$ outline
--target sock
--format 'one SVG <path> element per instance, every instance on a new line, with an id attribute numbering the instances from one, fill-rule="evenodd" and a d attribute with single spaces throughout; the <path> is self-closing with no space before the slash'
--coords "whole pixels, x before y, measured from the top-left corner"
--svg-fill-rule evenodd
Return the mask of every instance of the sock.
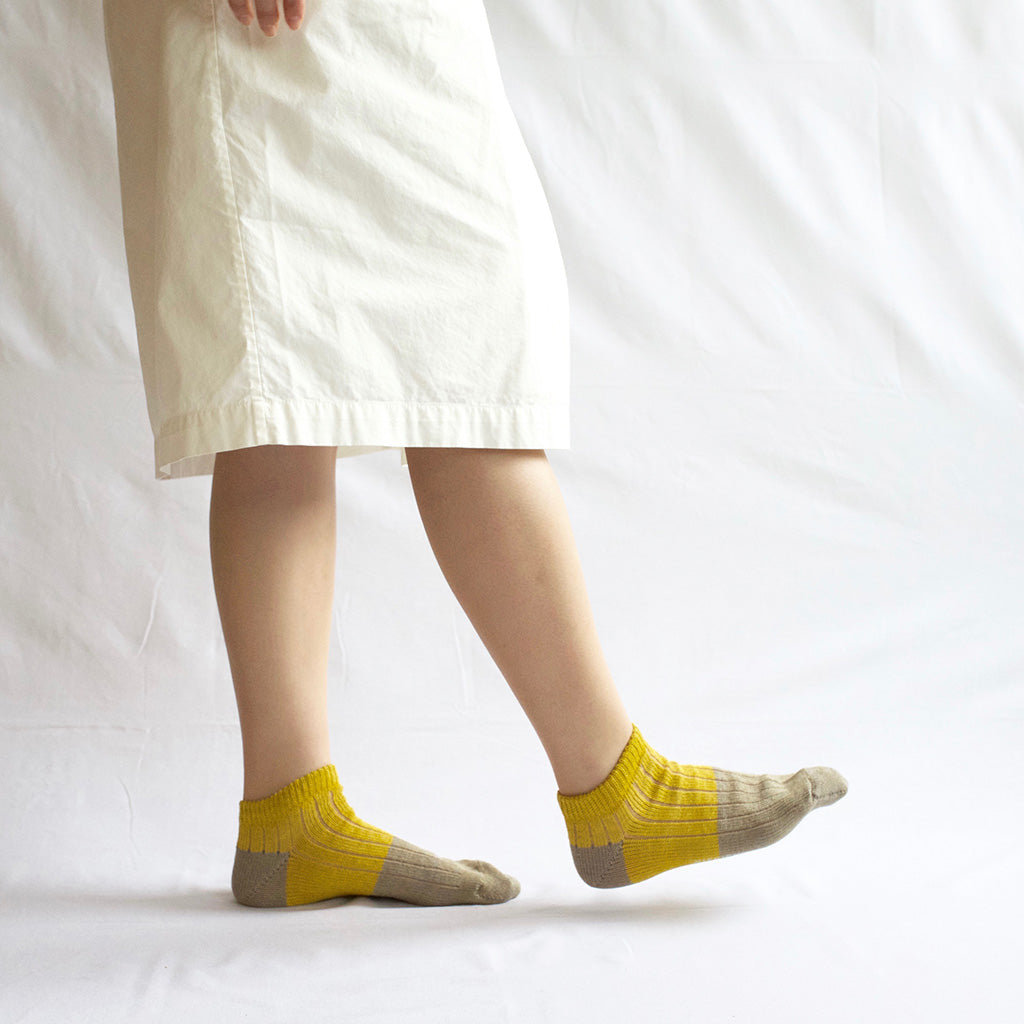
<path id="1" fill-rule="evenodd" d="M 343 896 L 365 895 L 391 898 L 423 906 L 504 903 L 520 892 L 519 882 L 484 861 L 444 859 L 361 821 L 346 801 L 333 764 L 314 770 L 264 799 L 240 802 L 239 834 L 232 878 L 232 891 L 238 903 L 260 907 L 295 906 Z"/>
<path id="2" fill-rule="evenodd" d="M 839 773 L 828 767 L 805 768 L 791 775 L 749 775 L 707 767 L 680 765 L 668 760 L 649 746 L 634 723 L 632 736 L 608 777 L 593 790 L 574 796 L 556 794 L 566 822 L 575 867 L 583 880 L 595 888 L 613 888 L 638 882 L 677 866 L 727 856 L 770 845 L 789 833 L 810 810 L 833 803 L 847 793 L 847 783 Z"/>

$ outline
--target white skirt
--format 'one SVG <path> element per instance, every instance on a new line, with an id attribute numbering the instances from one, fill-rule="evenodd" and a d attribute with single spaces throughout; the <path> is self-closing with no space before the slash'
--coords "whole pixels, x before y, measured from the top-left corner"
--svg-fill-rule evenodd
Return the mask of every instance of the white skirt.
<path id="1" fill-rule="evenodd" d="M 388 448 L 416 447 L 561 448 L 569 447 L 569 306 L 565 271 L 547 199 L 506 97 L 482 0 L 308 0 L 302 26 L 294 32 L 281 20 L 275 38 L 239 23 L 224 0 L 103 0 L 106 44 L 114 95 L 125 248 L 158 480 L 212 473 L 215 452 L 265 444 L 337 445 L 339 457 Z"/>

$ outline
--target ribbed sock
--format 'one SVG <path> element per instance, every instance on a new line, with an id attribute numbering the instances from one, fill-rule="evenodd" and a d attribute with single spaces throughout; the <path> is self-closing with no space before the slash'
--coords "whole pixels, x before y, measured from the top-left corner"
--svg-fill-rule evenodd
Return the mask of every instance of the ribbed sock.
<path id="1" fill-rule="evenodd" d="M 240 802 L 239 834 L 232 878 L 232 891 L 238 902 L 252 907 L 279 907 L 305 904 L 342 896 L 365 895 L 387 897 L 422 906 L 504 903 L 520 893 L 519 882 L 484 861 L 444 859 L 395 837 L 360 820 L 346 800 L 332 764 L 306 774 L 265 799 Z"/>
<path id="2" fill-rule="evenodd" d="M 609 776 L 590 792 L 569 796 L 556 794 L 566 822 L 574 863 L 581 878 L 595 888 L 613 888 L 641 881 L 672 868 L 699 861 L 723 857 L 770 845 L 789 833 L 809 811 L 835 802 L 847 793 L 847 783 L 839 773 L 828 767 L 805 768 L 791 775 L 751 775 L 671 762 L 650 747 L 635 725 L 630 739 Z"/>

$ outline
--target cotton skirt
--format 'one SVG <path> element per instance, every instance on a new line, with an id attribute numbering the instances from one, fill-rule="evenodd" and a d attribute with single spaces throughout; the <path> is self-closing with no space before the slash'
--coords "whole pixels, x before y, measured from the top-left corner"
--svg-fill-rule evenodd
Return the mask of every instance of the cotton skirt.
<path id="1" fill-rule="evenodd" d="M 483 0 L 307 0 L 305 19 L 296 32 L 281 22 L 274 38 L 239 23 L 224 0 L 103 0 L 105 39 L 114 99 L 125 252 L 158 480 L 212 473 L 215 452 L 266 444 L 338 446 L 339 457 L 388 448 L 415 446 L 483 448 L 565 448 L 569 446 L 569 308 L 565 270 L 545 193 L 505 94 Z"/>

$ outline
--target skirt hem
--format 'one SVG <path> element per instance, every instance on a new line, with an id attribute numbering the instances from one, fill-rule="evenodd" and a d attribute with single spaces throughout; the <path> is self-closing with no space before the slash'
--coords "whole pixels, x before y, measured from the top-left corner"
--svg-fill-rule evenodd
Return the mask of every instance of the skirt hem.
<path id="1" fill-rule="evenodd" d="M 268 444 L 326 446 L 337 446 L 339 458 L 394 448 L 401 449 L 401 465 L 407 465 L 405 447 L 448 447 L 526 449 L 569 449 L 569 408 L 541 405 L 413 403 L 403 402 L 272 401 L 254 398 L 215 409 L 194 412 L 165 425 L 155 434 L 155 479 L 164 480 L 212 474 L 216 452 Z"/>

